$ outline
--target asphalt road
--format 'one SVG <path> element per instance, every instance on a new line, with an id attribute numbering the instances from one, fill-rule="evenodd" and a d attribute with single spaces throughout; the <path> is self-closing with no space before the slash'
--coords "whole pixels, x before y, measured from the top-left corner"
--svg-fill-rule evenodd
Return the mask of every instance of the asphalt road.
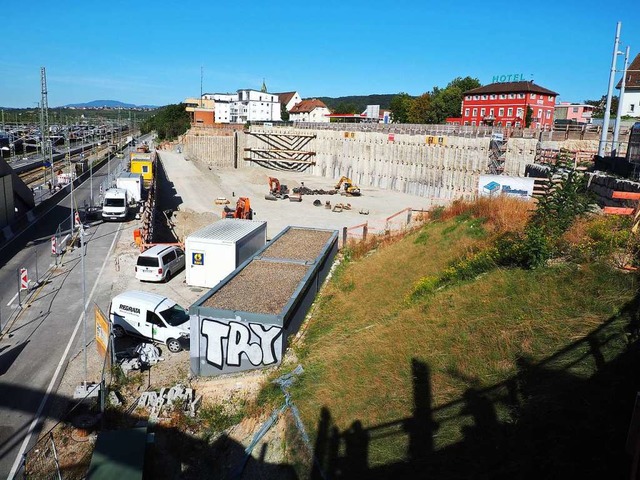
<path id="1" fill-rule="evenodd" d="M 122 224 L 96 222 L 86 229 L 86 251 L 83 276 L 81 249 L 77 248 L 64 255 L 57 266 L 51 254 L 51 238 L 60 227 L 68 231 L 70 226 L 70 196 L 68 196 L 22 234 L 9 246 L 0 246 L 0 318 L 2 335 L 0 339 L 0 478 L 7 477 L 17 466 L 22 454 L 37 438 L 42 416 L 47 416 L 47 400 L 55 393 L 68 358 L 82 350 L 84 334 L 83 291 L 88 305 L 86 317 L 89 340 L 93 332 L 91 324 L 93 302 L 106 306 L 110 300 L 100 293 L 99 278 Z M 19 268 L 27 268 L 30 280 L 42 284 L 27 294 L 22 291 L 20 308 L 18 297 L 18 272 Z M 81 206 L 90 200 L 89 180 L 74 191 L 75 204 Z M 106 179 L 107 165 L 93 175 L 94 197 L 99 184 Z M 109 171 L 114 171 L 121 160 L 113 158 Z"/>

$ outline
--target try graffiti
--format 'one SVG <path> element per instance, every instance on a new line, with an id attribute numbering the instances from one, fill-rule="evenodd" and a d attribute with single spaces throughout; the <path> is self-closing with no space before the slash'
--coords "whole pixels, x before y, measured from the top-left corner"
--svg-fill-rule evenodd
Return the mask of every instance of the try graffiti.
<path id="1" fill-rule="evenodd" d="M 201 334 L 207 338 L 206 357 L 207 362 L 220 369 L 226 366 L 240 367 L 244 356 L 254 367 L 276 364 L 279 360 L 279 353 L 276 346 L 282 334 L 282 328 L 278 326 L 267 326 L 256 323 L 244 323 L 233 321 L 221 321 L 210 319 L 202 319 Z"/>

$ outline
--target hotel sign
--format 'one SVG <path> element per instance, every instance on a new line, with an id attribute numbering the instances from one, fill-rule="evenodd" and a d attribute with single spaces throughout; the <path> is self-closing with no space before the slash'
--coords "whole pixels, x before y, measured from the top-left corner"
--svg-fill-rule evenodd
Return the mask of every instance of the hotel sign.
<path id="1" fill-rule="evenodd" d="M 492 83 L 514 82 L 519 81 L 525 81 L 524 75 L 522 74 L 508 74 L 506 75 L 494 75 L 492 78 Z"/>

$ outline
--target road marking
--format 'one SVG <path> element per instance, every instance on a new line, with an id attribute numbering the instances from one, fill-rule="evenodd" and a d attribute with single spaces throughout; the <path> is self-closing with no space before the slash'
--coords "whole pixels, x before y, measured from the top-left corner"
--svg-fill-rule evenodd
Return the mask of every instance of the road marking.
<path id="1" fill-rule="evenodd" d="M 19 293 L 18 291 L 11 299 L 7 304 L 7 306 L 11 306 L 11 305 L 15 299 L 16 299 Z"/>
<path id="2" fill-rule="evenodd" d="M 111 253 L 122 228 L 122 223 L 115 234 L 111 245 L 103 263 L 100 271 L 89 296 L 89 301 L 85 304 L 84 309 L 77 322 L 71 337 L 60 360 L 45 394 L 39 406 L 35 416 L 29 427 L 28 432 L 20 448 L 7 479 L 13 479 L 20 465 L 23 456 L 36 426 L 40 420 L 41 414 L 61 371 L 66 358 L 84 317 L 86 306 L 92 298 Z"/>

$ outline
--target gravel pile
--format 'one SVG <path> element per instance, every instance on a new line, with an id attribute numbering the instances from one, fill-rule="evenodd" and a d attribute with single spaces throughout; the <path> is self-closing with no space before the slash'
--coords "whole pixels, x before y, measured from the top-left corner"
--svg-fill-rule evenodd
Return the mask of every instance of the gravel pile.
<path id="1" fill-rule="evenodd" d="M 332 232 L 320 231 L 303 229 L 291 228 L 282 236 L 268 247 L 262 254 L 263 257 L 310 261 L 315 260 L 328 240 L 332 237 Z"/>
<path id="2" fill-rule="evenodd" d="M 307 271 L 309 267 L 304 265 L 257 260 L 253 260 L 228 283 L 203 303 L 203 306 L 222 309 L 243 311 L 264 314 L 279 314 L 287 303 Z"/>

